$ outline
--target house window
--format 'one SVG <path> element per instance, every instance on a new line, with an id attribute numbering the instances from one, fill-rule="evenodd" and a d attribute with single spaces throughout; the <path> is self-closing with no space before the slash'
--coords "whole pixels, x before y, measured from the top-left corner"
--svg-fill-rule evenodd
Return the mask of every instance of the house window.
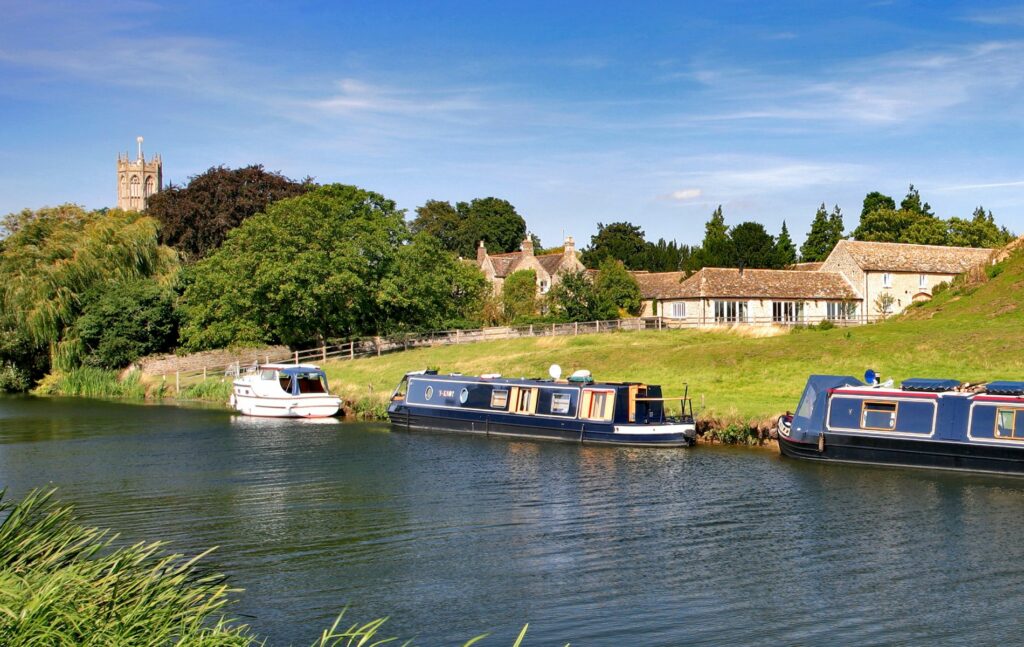
<path id="1" fill-rule="evenodd" d="M 772 302 L 772 321 L 778 323 L 796 323 L 803 320 L 803 302 Z"/>
<path id="2" fill-rule="evenodd" d="M 509 393 L 507 389 L 495 389 L 492 393 L 490 406 L 493 408 L 504 409 L 506 408 L 508 401 L 508 397 Z"/>
<path id="3" fill-rule="evenodd" d="M 834 321 L 842 321 L 852 319 L 856 316 L 857 304 L 852 302 L 826 302 L 826 319 Z"/>
<path id="4" fill-rule="evenodd" d="M 548 292 L 550 287 L 549 282 L 545 280 L 541 280 L 539 286 L 540 294 L 544 294 Z"/>
<path id="5" fill-rule="evenodd" d="M 747 322 L 747 302 L 743 301 L 714 301 L 714 318 L 716 323 L 724 323 Z"/>
<path id="6" fill-rule="evenodd" d="M 1008 438 L 1018 440 L 1024 440 L 1024 422 L 1020 421 L 1022 410 L 1016 409 L 998 409 L 996 419 L 995 438 Z"/>
<path id="7" fill-rule="evenodd" d="M 564 414 L 569 412 L 571 397 L 569 394 L 561 393 L 552 394 L 551 412 L 555 414 Z"/>
<path id="8" fill-rule="evenodd" d="M 927 274 L 919 274 L 919 288 L 924 289 L 928 287 Z"/>
<path id="9" fill-rule="evenodd" d="M 861 423 L 861 428 L 865 429 L 869 429 L 890 431 L 895 429 L 898 404 L 894 402 L 864 402 L 862 406 Z"/>
<path id="10" fill-rule="evenodd" d="M 676 319 L 682 319 L 686 317 L 686 306 L 685 302 L 673 302 L 671 304 L 670 317 Z"/>
<path id="11" fill-rule="evenodd" d="M 887 272 L 882 274 L 882 284 L 884 288 L 892 288 L 892 274 Z"/>

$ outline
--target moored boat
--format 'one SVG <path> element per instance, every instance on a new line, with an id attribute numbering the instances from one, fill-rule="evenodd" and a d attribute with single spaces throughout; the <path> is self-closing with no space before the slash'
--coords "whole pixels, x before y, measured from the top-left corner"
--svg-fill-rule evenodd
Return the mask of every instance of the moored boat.
<path id="1" fill-rule="evenodd" d="M 692 445 L 696 437 L 692 406 L 686 394 L 673 398 L 662 397 L 661 386 L 638 383 L 594 382 L 587 371 L 579 371 L 563 381 L 559 367 L 551 366 L 551 379 L 505 378 L 498 375 L 466 376 L 458 374 L 440 375 L 435 371 L 408 372 L 393 393 L 388 411 L 392 424 L 406 429 L 447 431 L 601 444 L 671 447 Z M 678 416 L 665 410 L 668 401 L 679 404 Z"/>
<path id="2" fill-rule="evenodd" d="M 873 371 L 868 371 L 863 382 L 851 376 L 817 375 L 810 376 L 796 411 L 779 419 L 778 436 L 781 454 L 792 458 L 934 468 L 1024 475 L 1024 382 L 1002 381 L 978 384 L 969 384 L 947 379 L 906 379 L 897 389 L 890 381 L 879 385 Z"/>
<path id="3" fill-rule="evenodd" d="M 318 366 L 305 364 L 298 365 L 266 364 L 256 366 L 234 380 L 229 405 L 240 413 L 255 416 L 305 418 L 327 417 L 334 416 L 340 408 L 341 398 L 330 394 L 326 376 Z"/>

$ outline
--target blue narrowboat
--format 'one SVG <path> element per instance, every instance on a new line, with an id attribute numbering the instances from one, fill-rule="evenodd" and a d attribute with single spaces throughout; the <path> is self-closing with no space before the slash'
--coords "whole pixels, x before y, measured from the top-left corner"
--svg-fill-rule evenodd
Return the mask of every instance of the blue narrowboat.
<path id="1" fill-rule="evenodd" d="M 890 381 L 880 385 L 873 371 L 867 371 L 864 382 L 851 376 L 810 375 L 796 412 L 779 418 L 779 451 L 787 457 L 825 461 L 836 461 L 1013 474 L 1024 474 L 1024 382 L 999 381 L 972 385 L 945 379 L 907 379 L 896 389 Z"/>
<path id="2" fill-rule="evenodd" d="M 550 379 L 528 378 L 504 378 L 498 375 L 466 376 L 458 374 L 440 375 L 435 371 L 408 372 L 393 393 L 388 411 L 392 426 L 413 430 L 433 430 L 614 445 L 673 447 L 693 445 L 696 435 L 692 407 L 688 397 L 664 398 L 660 386 L 637 383 L 594 382 L 586 371 L 578 371 L 566 380 L 560 379 L 560 369 L 553 365 Z M 672 417 L 666 410 L 667 401 L 679 403 L 679 414 Z"/>

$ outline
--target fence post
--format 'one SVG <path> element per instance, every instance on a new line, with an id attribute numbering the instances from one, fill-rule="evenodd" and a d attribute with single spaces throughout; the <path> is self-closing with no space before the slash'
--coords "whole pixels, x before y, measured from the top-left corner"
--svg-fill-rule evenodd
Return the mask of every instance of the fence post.
<path id="1" fill-rule="evenodd" d="M 600 333 L 600 321 L 595 321 L 595 331 L 596 333 Z"/>
<path id="2" fill-rule="evenodd" d="M 180 395 L 180 371 L 176 371 L 176 395 Z"/>
<path id="3" fill-rule="evenodd" d="M 529 334 L 532 338 L 534 335 L 534 325 L 531 323 L 529 326 Z"/>
<path id="4" fill-rule="evenodd" d="M 354 357 L 355 340 L 351 340 L 349 344 L 350 346 L 350 351 L 349 356 L 350 360 L 355 358 Z"/>
<path id="5" fill-rule="evenodd" d="M 555 325 L 553 322 L 551 325 L 551 335 L 554 337 L 556 334 L 555 329 Z"/>
<path id="6" fill-rule="evenodd" d="M 297 365 L 299 364 L 299 351 L 295 351 L 294 356 L 294 364 Z"/>
<path id="7" fill-rule="evenodd" d="M 375 339 L 376 353 L 377 357 L 380 357 L 381 353 L 380 341 L 380 337 L 376 335 Z"/>
<path id="8" fill-rule="evenodd" d="M 204 366 L 203 369 L 203 381 L 205 382 L 207 378 L 207 367 Z"/>
<path id="9" fill-rule="evenodd" d="M 578 322 L 574 322 L 574 335 L 578 335 L 578 326 L 579 326 Z"/>
<path id="10" fill-rule="evenodd" d="M 322 360 L 326 362 L 327 358 L 327 350 L 326 343 L 322 348 Z"/>
<path id="11" fill-rule="evenodd" d="M 660 315 L 657 320 L 657 330 L 659 330 L 659 332 L 662 328 L 662 318 Z"/>
<path id="12" fill-rule="evenodd" d="M 460 329 L 456 329 L 455 333 L 455 343 L 460 345 L 461 341 L 461 331 Z"/>

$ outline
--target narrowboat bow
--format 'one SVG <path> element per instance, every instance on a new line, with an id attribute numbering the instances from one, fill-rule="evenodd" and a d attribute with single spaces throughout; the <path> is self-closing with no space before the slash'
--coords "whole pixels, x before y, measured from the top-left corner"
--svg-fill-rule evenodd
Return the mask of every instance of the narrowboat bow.
<path id="1" fill-rule="evenodd" d="M 879 385 L 873 371 L 868 371 L 863 382 L 851 376 L 811 375 L 795 413 L 780 418 L 778 428 L 780 451 L 786 457 L 824 461 L 835 461 L 1013 474 L 1024 474 L 1024 382 L 992 382 L 985 384 L 966 384 L 956 380 L 934 379 L 907 379 L 896 389 L 891 381 Z"/>
<path id="2" fill-rule="evenodd" d="M 662 398 L 661 386 L 636 383 L 593 382 L 588 372 L 579 371 L 566 380 L 560 379 L 561 370 L 553 365 L 550 379 L 504 378 L 498 375 L 466 376 L 456 374 L 440 375 L 434 370 L 408 373 L 393 393 L 388 411 L 392 425 L 408 429 L 447 431 L 617 445 L 676 447 L 693 445 L 696 436 L 691 404 L 688 397 Z M 679 404 L 679 415 L 671 416 L 666 411 L 666 402 Z"/>

